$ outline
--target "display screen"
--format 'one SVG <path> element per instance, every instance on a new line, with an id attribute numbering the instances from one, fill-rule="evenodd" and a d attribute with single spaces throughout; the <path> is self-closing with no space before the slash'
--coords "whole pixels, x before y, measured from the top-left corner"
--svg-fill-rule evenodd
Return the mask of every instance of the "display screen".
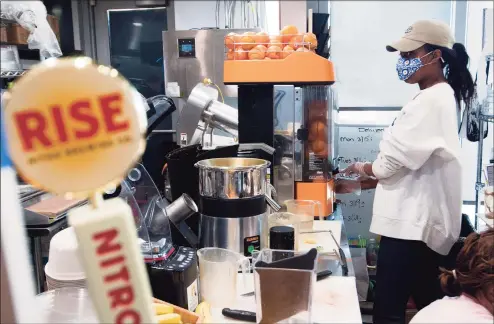
<path id="1" fill-rule="evenodd" d="M 193 48 L 191 44 L 182 44 L 182 46 L 181 51 L 186 52 L 190 52 L 194 49 Z"/>
<path id="2" fill-rule="evenodd" d="M 188 38 L 184 39 L 178 39 L 178 53 L 180 58 L 194 58 L 195 56 L 195 39 L 191 38 Z"/>

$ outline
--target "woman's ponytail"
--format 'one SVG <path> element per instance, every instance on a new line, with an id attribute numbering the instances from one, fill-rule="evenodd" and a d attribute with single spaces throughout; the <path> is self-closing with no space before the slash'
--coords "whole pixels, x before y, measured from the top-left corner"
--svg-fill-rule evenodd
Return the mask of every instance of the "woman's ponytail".
<path id="1" fill-rule="evenodd" d="M 440 283 L 442 289 L 447 295 L 451 297 L 458 296 L 462 293 L 461 287 L 458 281 L 455 276 L 455 272 L 441 268 L 441 272 L 442 272 L 439 277 Z"/>
<path id="2" fill-rule="evenodd" d="M 469 57 L 464 46 L 459 43 L 454 43 L 453 49 L 427 44 L 425 49 L 429 52 L 438 49 L 441 51 L 443 60 L 443 68 L 445 68 L 445 76 L 447 81 L 454 91 L 455 97 L 457 102 L 464 101 L 467 106 L 470 106 L 471 100 L 473 99 L 475 92 L 475 87 L 473 79 L 468 69 Z"/>

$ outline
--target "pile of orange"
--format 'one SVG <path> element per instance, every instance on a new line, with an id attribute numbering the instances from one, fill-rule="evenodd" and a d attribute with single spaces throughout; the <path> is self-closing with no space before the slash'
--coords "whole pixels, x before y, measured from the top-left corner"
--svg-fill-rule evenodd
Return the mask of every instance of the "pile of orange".
<path id="1" fill-rule="evenodd" d="M 271 36 L 264 32 L 247 32 L 241 35 L 234 33 L 229 33 L 225 38 L 225 46 L 227 50 L 226 57 L 227 60 L 257 60 L 284 59 L 294 52 L 314 52 L 317 47 L 317 37 L 312 33 L 299 34 L 298 30 L 294 25 L 290 25 L 283 28 L 278 35 Z"/>
<path id="2" fill-rule="evenodd" d="M 327 102 L 317 100 L 310 103 L 309 108 L 309 112 L 308 116 L 309 120 L 308 124 L 309 134 L 309 147 L 310 151 L 314 153 L 318 157 L 322 158 L 327 157 L 329 147 L 328 144 L 328 130 L 327 123 L 328 125 L 327 110 Z"/>

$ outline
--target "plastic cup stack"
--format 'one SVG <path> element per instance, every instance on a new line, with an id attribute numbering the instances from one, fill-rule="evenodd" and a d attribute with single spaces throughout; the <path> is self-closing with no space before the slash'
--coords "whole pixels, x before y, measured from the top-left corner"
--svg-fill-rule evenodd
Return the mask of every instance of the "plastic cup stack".
<path id="1" fill-rule="evenodd" d="M 39 323 L 99 323 L 98 318 L 87 290 L 78 288 L 61 288 L 48 291 L 36 296 L 41 311 L 39 315 Z"/>
<path id="2" fill-rule="evenodd" d="M 50 242 L 49 259 L 45 267 L 45 271 L 47 286 L 48 290 L 71 287 L 78 288 L 86 288 L 86 277 L 81 263 L 79 259 L 78 244 L 73 228 L 67 228 L 54 235 Z"/>

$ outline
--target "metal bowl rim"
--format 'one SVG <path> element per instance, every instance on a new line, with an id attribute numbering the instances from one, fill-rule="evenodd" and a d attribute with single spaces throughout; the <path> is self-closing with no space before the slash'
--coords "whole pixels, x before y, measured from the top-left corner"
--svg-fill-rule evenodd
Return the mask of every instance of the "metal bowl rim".
<path id="1" fill-rule="evenodd" d="M 271 162 L 262 159 L 254 158 L 247 158 L 234 157 L 230 158 L 217 158 L 201 160 L 194 164 L 195 167 L 204 170 L 219 170 L 240 171 L 246 171 L 256 169 L 267 169 L 271 164 Z M 254 161 L 258 161 L 261 163 L 257 165 L 243 166 L 215 166 L 205 165 L 202 163 L 206 161 L 221 160 L 234 160 L 234 159 Z"/>

